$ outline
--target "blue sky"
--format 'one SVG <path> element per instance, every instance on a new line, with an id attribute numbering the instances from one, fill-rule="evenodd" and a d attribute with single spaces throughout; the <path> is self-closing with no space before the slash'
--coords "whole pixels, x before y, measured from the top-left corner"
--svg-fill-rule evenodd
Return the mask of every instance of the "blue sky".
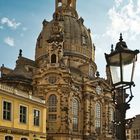
<path id="1" fill-rule="evenodd" d="M 127 44 L 129 48 L 133 50 L 140 49 L 139 43 L 140 37 L 140 0 L 108 0 L 110 1 L 102 0 L 77 0 L 77 9 L 79 16 L 84 18 L 84 23 L 86 27 L 91 29 L 91 34 L 93 42 L 96 47 L 96 61 L 101 77 L 105 77 L 105 62 L 104 53 L 109 53 L 111 44 L 116 44 L 119 38 L 120 31 L 123 35 L 123 37 Z M 23 55 L 34 60 L 36 39 L 40 32 L 42 27 L 42 21 L 45 19 L 49 21 L 52 19 L 52 15 L 54 11 L 55 4 L 54 0 L 23 0 L 25 1 L 19 0 L 0 0 L 0 65 L 5 64 L 6 67 L 14 68 L 16 59 L 17 59 L 19 49 L 23 49 Z M 132 117 L 137 114 L 140 114 L 139 107 L 140 105 L 139 101 L 140 97 L 140 88 L 139 90 L 140 84 L 139 80 L 140 78 L 140 59 L 138 56 L 138 62 L 136 66 L 135 78 L 134 79 L 136 86 L 137 87 L 133 88 L 134 98 L 131 102 L 131 109 L 127 111 L 127 117 Z"/>

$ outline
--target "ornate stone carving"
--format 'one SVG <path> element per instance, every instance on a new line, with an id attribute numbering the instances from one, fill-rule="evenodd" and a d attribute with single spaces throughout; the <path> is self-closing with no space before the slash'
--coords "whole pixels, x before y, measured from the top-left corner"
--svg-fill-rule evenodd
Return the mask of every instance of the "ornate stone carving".
<path id="1" fill-rule="evenodd" d="M 55 76 L 49 76 L 48 81 L 50 84 L 55 84 L 57 81 L 57 77 Z"/>
<path id="2" fill-rule="evenodd" d="M 58 21 L 54 22 L 54 23 L 52 27 L 52 32 L 50 37 L 47 41 L 48 43 L 57 42 L 63 42 L 63 29 L 61 25 L 60 25 Z"/>
<path id="3" fill-rule="evenodd" d="M 66 95 L 70 93 L 70 89 L 69 86 L 65 85 L 67 86 L 61 86 L 61 90 L 62 94 Z"/>

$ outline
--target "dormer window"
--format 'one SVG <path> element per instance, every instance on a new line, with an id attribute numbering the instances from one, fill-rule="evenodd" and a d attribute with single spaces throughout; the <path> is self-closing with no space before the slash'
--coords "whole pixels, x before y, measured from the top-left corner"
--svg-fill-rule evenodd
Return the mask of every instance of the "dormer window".
<path id="1" fill-rule="evenodd" d="M 51 56 L 51 63 L 56 63 L 56 56 L 57 55 L 53 54 Z"/>
<path id="2" fill-rule="evenodd" d="M 87 43 L 87 37 L 86 36 L 82 36 L 82 45 L 86 45 Z"/>

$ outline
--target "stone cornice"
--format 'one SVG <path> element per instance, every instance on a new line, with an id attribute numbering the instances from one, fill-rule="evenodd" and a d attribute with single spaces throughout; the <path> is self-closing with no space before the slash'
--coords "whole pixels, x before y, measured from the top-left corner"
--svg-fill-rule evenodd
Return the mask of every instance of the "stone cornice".
<path id="1" fill-rule="evenodd" d="M 0 126 L 0 132 L 11 134 L 13 134 L 24 135 L 29 136 L 30 133 L 34 134 L 45 135 L 47 134 L 45 133 L 39 132 L 28 130 L 21 129 L 15 128 L 10 127 Z"/>

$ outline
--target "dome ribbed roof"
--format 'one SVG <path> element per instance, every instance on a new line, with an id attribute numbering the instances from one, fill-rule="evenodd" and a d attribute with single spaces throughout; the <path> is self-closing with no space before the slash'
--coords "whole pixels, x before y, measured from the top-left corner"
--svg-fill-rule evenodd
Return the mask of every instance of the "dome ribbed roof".
<path id="1" fill-rule="evenodd" d="M 35 59 L 37 60 L 46 57 L 48 54 L 48 49 L 49 45 L 50 45 L 48 41 L 53 35 L 54 30 L 59 30 L 61 33 L 63 37 L 64 44 L 63 45 L 63 51 L 65 56 L 70 55 L 74 55 L 82 57 L 89 59 L 92 59 L 94 54 L 94 50 L 92 44 L 90 33 L 90 30 L 85 27 L 83 23 L 85 21 L 81 18 L 78 19 L 78 16 L 76 10 L 71 7 L 58 7 L 55 12 L 53 16 L 53 20 L 49 22 L 45 20 L 43 22 L 43 28 L 37 40 L 36 48 L 36 52 Z"/>
<path id="2" fill-rule="evenodd" d="M 90 31 L 83 25 L 82 20 L 81 18 L 77 20 L 77 19 L 70 16 L 64 16 L 62 21 L 59 21 L 59 23 L 63 31 L 64 43 L 64 52 L 74 52 L 85 56 L 89 58 L 92 58 L 92 43 L 90 35 Z M 38 39 L 36 49 L 36 59 L 37 59 L 42 56 L 46 55 L 47 51 L 47 49 L 46 49 L 49 45 L 47 42 L 47 41 L 50 37 L 52 34 L 52 29 L 55 22 L 55 20 L 53 20 L 50 22 L 45 24 L 42 31 L 39 36 Z"/>

